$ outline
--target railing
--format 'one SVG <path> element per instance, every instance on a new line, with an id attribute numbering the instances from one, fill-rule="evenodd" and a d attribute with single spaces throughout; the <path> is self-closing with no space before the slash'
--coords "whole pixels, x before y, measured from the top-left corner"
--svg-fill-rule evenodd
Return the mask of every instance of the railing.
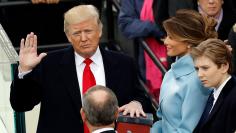
<path id="1" fill-rule="evenodd" d="M 149 55 L 152 60 L 162 73 L 164 75 L 167 71 L 166 69 L 159 59 L 160 58 L 157 58 L 153 52 L 144 40 L 143 38 L 138 38 L 138 40 L 140 44 L 144 49 L 148 55 Z M 150 96 L 153 106 L 155 110 L 158 108 L 158 103 L 150 92 L 146 85 L 145 84 L 140 78 L 139 81 L 142 86 L 148 95 L 149 96 Z M 121 6 L 120 7 L 120 3 L 116 0 L 110 0 L 114 6 L 117 10 L 118 11 L 119 11 Z"/>
<path id="2" fill-rule="evenodd" d="M 155 55 L 147 44 L 144 40 L 143 38 L 139 38 L 138 40 L 144 49 L 148 54 L 151 58 L 155 64 L 161 71 L 163 75 L 167 72 L 166 68 L 164 66 L 161 62 Z M 111 0 L 115 8 L 119 11 L 121 7 L 119 2 L 116 0 Z"/>
<path id="3" fill-rule="evenodd" d="M 158 68 L 159 68 L 163 75 L 167 72 L 166 68 L 164 66 L 159 59 L 160 58 L 157 58 L 150 48 L 144 40 L 143 38 L 139 38 L 139 41 L 144 49 L 151 58 L 152 60 Z"/>

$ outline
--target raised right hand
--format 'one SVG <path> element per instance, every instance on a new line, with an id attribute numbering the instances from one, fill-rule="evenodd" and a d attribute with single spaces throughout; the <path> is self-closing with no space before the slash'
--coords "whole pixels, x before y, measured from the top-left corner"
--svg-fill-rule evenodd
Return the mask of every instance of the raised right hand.
<path id="1" fill-rule="evenodd" d="M 39 64 L 43 57 L 44 58 L 47 54 L 45 53 L 41 53 L 39 56 L 37 53 L 37 37 L 32 31 L 31 33 L 27 35 L 26 39 L 21 39 L 20 47 L 19 58 L 19 63 L 20 71 L 22 72 L 26 72 L 31 70 L 38 64 Z"/>

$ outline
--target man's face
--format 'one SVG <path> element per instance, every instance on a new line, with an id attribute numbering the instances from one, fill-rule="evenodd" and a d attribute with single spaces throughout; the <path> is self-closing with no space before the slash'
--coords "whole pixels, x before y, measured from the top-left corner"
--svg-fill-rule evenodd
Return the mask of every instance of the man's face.
<path id="1" fill-rule="evenodd" d="M 76 52 L 81 56 L 85 58 L 88 58 L 92 56 L 96 51 L 98 47 L 100 38 L 102 33 L 97 21 L 95 18 L 91 18 L 83 21 L 79 23 L 74 24 L 70 24 L 68 27 L 67 37 Z"/>
<path id="2" fill-rule="evenodd" d="M 207 16 L 216 17 L 218 15 L 219 15 L 220 12 L 222 7 L 223 1 L 224 0 L 198 0 L 199 5 L 205 15 L 206 14 Z"/>

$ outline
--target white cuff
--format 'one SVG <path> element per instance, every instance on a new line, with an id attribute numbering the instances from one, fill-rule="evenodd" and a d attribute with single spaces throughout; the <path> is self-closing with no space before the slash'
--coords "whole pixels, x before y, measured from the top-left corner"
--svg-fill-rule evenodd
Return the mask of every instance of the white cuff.
<path id="1" fill-rule="evenodd" d="M 20 67 L 18 67 L 18 73 L 19 71 L 18 76 L 19 79 L 23 79 L 24 76 L 32 71 L 32 70 L 27 71 L 25 72 L 21 72 Z"/>

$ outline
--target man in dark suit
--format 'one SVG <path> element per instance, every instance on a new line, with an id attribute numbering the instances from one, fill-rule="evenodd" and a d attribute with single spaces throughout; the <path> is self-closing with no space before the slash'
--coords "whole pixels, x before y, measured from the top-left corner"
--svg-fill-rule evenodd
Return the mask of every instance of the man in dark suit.
<path id="1" fill-rule="evenodd" d="M 216 29 L 218 33 L 218 37 L 222 40 L 226 40 L 230 31 L 231 28 L 236 21 L 236 14 L 230 7 L 224 6 L 224 0 L 197 0 L 198 1 L 194 3 L 196 4 L 195 8 L 198 9 L 199 12 L 204 15 L 215 18 L 215 19 L 218 23 L 217 24 Z M 225 0 L 227 2 L 229 2 L 229 0 Z"/>
<path id="2" fill-rule="evenodd" d="M 162 22 L 175 14 L 177 10 L 182 9 L 192 9 L 198 11 L 203 14 L 208 16 L 211 17 L 215 18 L 218 23 L 219 24 L 215 27 L 218 33 L 218 37 L 223 40 L 226 40 L 230 30 L 232 26 L 236 21 L 236 14 L 235 3 L 234 5 L 235 0 L 177 0 L 159 0 L 156 2 L 157 10 L 157 11 L 155 15 L 156 17 L 157 23 L 158 21 L 161 26 Z"/>
<path id="3" fill-rule="evenodd" d="M 99 18 L 97 9 L 91 5 L 79 5 L 66 12 L 64 18 L 64 30 L 68 39 L 72 46 L 61 50 L 45 53 L 37 54 L 37 36 L 32 33 L 28 34 L 25 40 L 22 38 L 21 43 L 19 57 L 19 66 L 14 77 L 11 87 L 10 101 L 13 108 L 16 111 L 22 112 L 31 110 L 37 104 L 41 103 L 40 113 L 37 131 L 37 133 L 66 133 L 81 133 L 84 131 L 83 124 L 80 113 L 81 105 L 81 97 L 84 91 L 84 83 L 85 81 L 83 76 L 84 70 L 87 66 L 84 61 L 91 60 L 89 67 L 90 72 L 97 85 L 102 85 L 111 88 L 116 95 L 120 105 L 119 111 L 123 111 L 124 116 L 129 113 L 132 116 L 137 115 L 135 116 L 145 115 L 143 108 L 145 109 L 146 101 L 143 91 L 138 86 L 138 81 L 135 68 L 133 61 L 130 57 L 117 53 L 103 50 L 99 48 L 99 41 L 102 34 L 102 24 Z"/>
<path id="4" fill-rule="evenodd" d="M 116 97 L 114 93 L 110 89 L 100 85 L 98 85 L 91 87 L 83 96 L 83 102 L 82 107 L 80 111 L 83 121 L 87 124 L 90 132 L 95 133 L 115 133 L 115 122 L 118 116 L 118 102 Z"/>
<path id="5" fill-rule="evenodd" d="M 236 96 L 236 81 L 235 77 L 231 76 L 232 71 L 232 67 L 231 58 L 232 58 L 231 51 L 227 47 L 224 42 L 218 39 L 209 39 L 201 43 L 197 47 L 192 49 L 191 52 L 198 75 L 204 86 L 208 88 L 214 88 L 212 94 L 209 98 L 204 111 L 200 120 L 197 126 L 194 130 L 194 133 L 234 133 L 236 130 L 236 99 L 235 94 Z"/>

